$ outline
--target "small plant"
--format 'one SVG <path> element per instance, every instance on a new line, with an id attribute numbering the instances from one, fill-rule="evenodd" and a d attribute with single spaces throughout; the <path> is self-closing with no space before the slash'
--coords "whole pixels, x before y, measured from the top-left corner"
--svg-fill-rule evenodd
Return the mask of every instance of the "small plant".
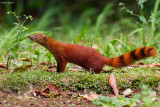
<path id="1" fill-rule="evenodd" d="M 84 26 L 83 27 L 81 30 L 81 33 L 77 35 L 76 40 L 75 38 L 75 43 L 84 42 L 86 43 L 86 46 L 88 46 L 92 47 L 94 44 L 94 42 L 99 41 L 100 41 L 101 37 L 98 35 L 92 39 L 88 39 L 87 36 L 87 26 L 86 25 Z"/>
<path id="2" fill-rule="evenodd" d="M 99 106 L 97 105 L 102 105 L 104 107 L 111 107 L 109 106 L 117 107 L 130 106 L 133 107 L 131 106 L 136 106 L 137 104 L 135 103 L 140 103 L 140 100 L 136 98 L 126 98 L 122 96 L 121 95 L 119 99 L 112 97 L 113 98 L 102 96 L 97 97 L 100 99 L 93 100 L 93 104 Z"/>
<path id="3" fill-rule="evenodd" d="M 53 101 L 55 98 L 55 96 L 56 94 L 52 92 L 50 93 L 50 97 Z"/>
<path id="4" fill-rule="evenodd" d="M 112 106 L 119 107 L 127 106 L 131 107 L 133 106 L 137 106 L 137 104 L 140 105 L 141 101 L 145 104 L 142 104 L 146 107 L 157 107 L 155 106 L 159 107 L 158 106 L 160 103 L 160 102 L 151 100 L 156 96 L 156 95 L 154 91 L 147 87 L 148 86 L 143 85 L 142 87 L 142 91 L 141 94 L 136 94 L 131 98 L 126 98 L 122 96 L 121 95 L 119 99 L 115 98 L 111 97 L 113 98 L 103 96 L 99 96 L 99 99 L 93 100 L 93 104 L 96 105 L 102 105 L 104 107 L 108 107 Z"/>
<path id="5" fill-rule="evenodd" d="M 148 45 L 147 44 L 146 39 L 147 35 L 151 35 L 149 39 L 150 43 L 149 45 L 153 45 L 156 46 L 156 42 L 155 37 L 156 37 L 155 30 L 156 32 L 156 27 L 158 24 L 158 8 L 160 1 L 160 0 L 156 0 L 153 12 L 151 12 L 151 14 L 149 18 L 147 19 L 144 15 L 142 11 L 144 7 L 144 3 L 148 1 L 146 0 L 136 0 L 140 14 L 136 14 L 131 10 L 130 10 L 127 8 L 126 7 L 124 3 L 120 2 L 119 5 L 123 7 L 120 9 L 124 10 L 131 15 L 134 16 L 138 17 L 140 21 L 140 23 L 138 23 L 142 28 L 142 41 L 144 46 Z M 149 26 L 151 23 L 151 29 Z"/>
<path id="6" fill-rule="evenodd" d="M 24 48 L 24 47 L 20 42 L 24 39 L 22 37 L 24 33 L 24 32 L 28 30 L 28 28 L 24 26 L 25 22 L 28 20 L 33 20 L 32 16 L 30 14 L 29 16 L 23 15 L 25 19 L 24 21 L 19 20 L 21 19 L 21 16 L 17 16 L 15 12 L 12 12 L 10 11 L 6 13 L 13 15 L 17 20 L 17 21 L 18 22 L 14 23 L 16 27 L 16 34 L 17 32 L 16 37 L 10 42 L 13 42 L 12 47 L 9 48 L 9 53 L 7 61 L 7 69 L 9 69 L 9 63 L 11 63 L 11 59 L 14 59 L 15 57 L 16 51 L 20 46 L 23 50 Z"/>
<path id="7" fill-rule="evenodd" d="M 158 107 L 159 104 L 160 106 L 160 102 L 152 100 L 156 97 L 156 92 L 152 90 L 152 89 L 147 86 L 143 85 L 142 87 L 142 91 L 141 94 L 136 94 L 132 97 L 135 98 L 141 99 L 144 104 L 145 107 Z"/>

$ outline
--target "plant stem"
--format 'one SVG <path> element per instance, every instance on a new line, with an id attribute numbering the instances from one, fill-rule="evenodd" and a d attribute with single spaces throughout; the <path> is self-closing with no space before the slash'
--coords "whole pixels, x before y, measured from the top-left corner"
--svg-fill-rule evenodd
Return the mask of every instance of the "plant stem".
<path id="1" fill-rule="evenodd" d="M 27 19 L 25 19 L 21 25 L 22 26 L 23 26 Z"/>
<path id="2" fill-rule="evenodd" d="M 7 71 L 9 69 L 9 65 L 10 57 L 10 53 L 7 59 Z"/>
<path id="3" fill-rule="evenodd" d="M 156 26 L 155 21 L 152 21 L 151 25 L 152 33 L 151 40 L 152 44 L 155 44 L 155 39 L 154 39 L 156 27 L 154 26 Z M 154 8 L 154 10 L 153 14 L 154 14 L 153 18 L 156 19 L 159 5 L 160 1 L 160 0 L 156 0 Z"/>
<path id="4" fill-rule="evenodd" d="M 143 45 L 146 46 L 146 43 L 145 38 L 146 40 L 145 33 L 145 24 L 143 22 Z"/>

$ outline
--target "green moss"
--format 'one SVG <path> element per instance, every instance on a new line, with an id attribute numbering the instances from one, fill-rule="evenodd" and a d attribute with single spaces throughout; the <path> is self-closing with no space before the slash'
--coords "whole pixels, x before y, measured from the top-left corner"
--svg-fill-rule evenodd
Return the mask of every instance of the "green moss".
<path id="1" fill-rule="evenodd" d="M 53 73 L 45 71 L 44 71 L 40 69 L 36 71 L 34 70 L 23 72 L 6 73 L 1 75 L 0 76 L 0 90 L 10 91 L 15 90 L 28 90 L 30 86 L 42 88 L 46 87 L 46 83 L 47 81 L 53 84 L 53 85 L 57 85 L 63 90 L 78 91 L 82 91 L 86 89 L 92 90 L 98 93 L 107 93 L 113 90 L 111 88 L 109 85 L 108 80 L 109 73 L 93 74 L 90 72 L 73 72 L 67 71 L 69 72 L 59 73 L 53 72 Z M 123 90 L 129 87 L 138 89 L 144 84 L 151 85 L 149 86 L 156 87 L 160 79 L 160 73 L 150 68 L 142 68 L 138 67 L 140 68 L 125 69 L 125 73 L 124 73 L 120 70 L 114 70 L 113 73 L 117 78 L 120 90 Z"/>

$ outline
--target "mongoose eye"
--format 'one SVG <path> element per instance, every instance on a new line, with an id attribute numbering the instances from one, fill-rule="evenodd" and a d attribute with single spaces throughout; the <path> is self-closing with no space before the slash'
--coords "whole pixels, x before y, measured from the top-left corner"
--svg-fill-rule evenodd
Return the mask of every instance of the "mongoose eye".
<path id="1" fill-rule="evenodd" d="M 47 36 L 45 36 L 44 39 L 45 42 L 47 40 Z"/>

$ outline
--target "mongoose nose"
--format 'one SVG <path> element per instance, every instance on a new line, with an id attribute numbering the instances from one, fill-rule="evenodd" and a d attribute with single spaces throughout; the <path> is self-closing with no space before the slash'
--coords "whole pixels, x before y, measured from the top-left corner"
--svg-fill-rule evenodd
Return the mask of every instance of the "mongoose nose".
<path id="1" fill-rule="evenodd" d="M 32 35 L 27 36 L 32 40 Z"/>

